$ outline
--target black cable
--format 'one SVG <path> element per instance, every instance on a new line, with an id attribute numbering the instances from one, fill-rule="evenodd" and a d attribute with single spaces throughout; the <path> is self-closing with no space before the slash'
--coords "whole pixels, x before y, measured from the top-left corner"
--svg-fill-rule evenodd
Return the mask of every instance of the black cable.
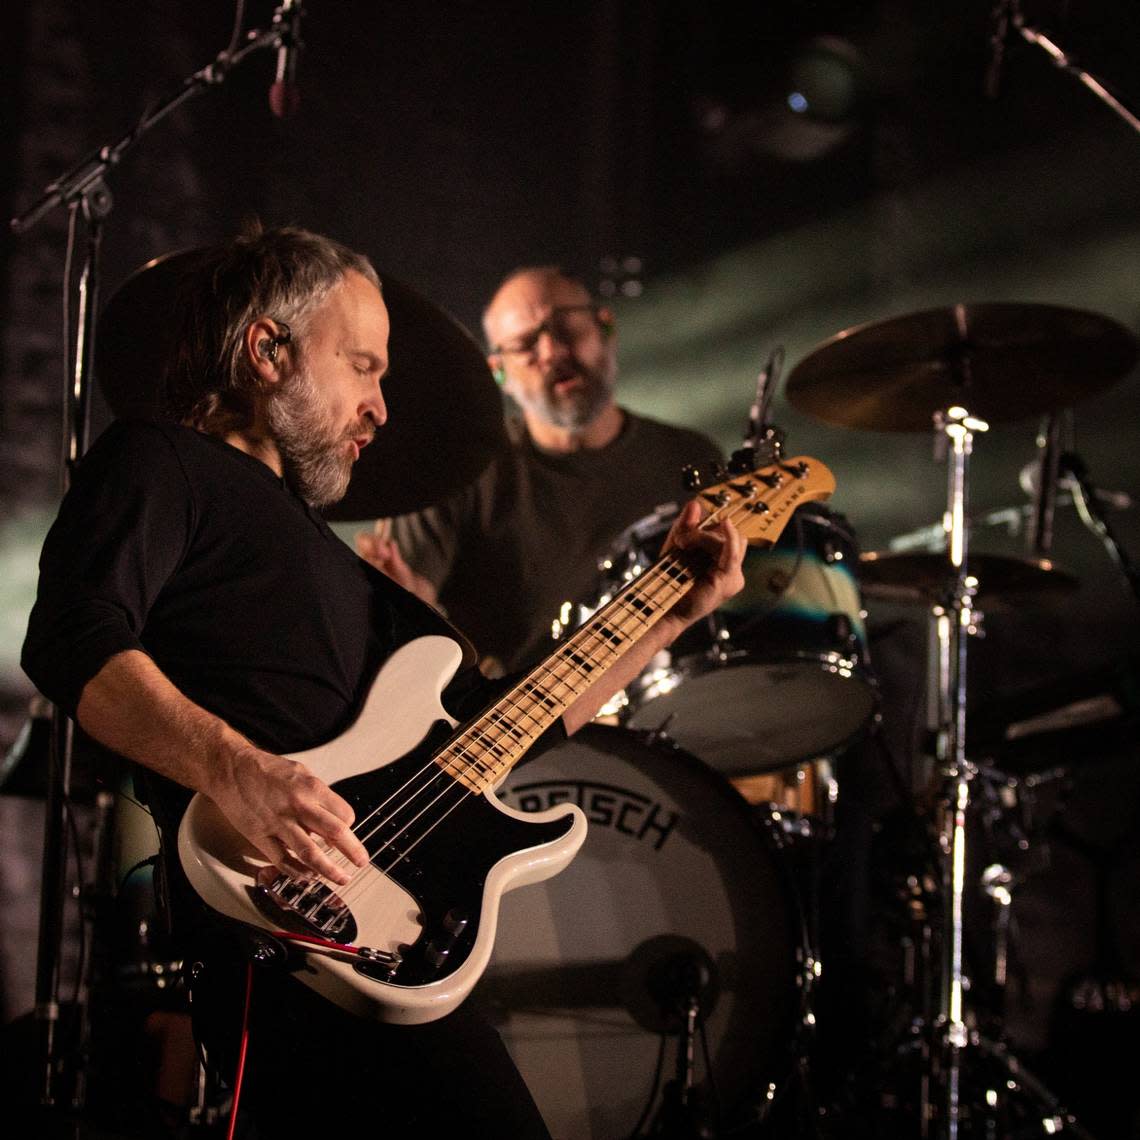
<path id="1" fill-rule="evenodd" d="M 156 853 L 141 859 L 124 873 L 116 886 L 116 897 L 126 886 L 128 881 L 132 875 L 146 866 L 157 867 L 159 855 Z"/>
<path id="2" fill-rule="evenodd" d="M 73 392 L 71 306 L 72 280 L 74 272 L 74 257 L 78 229 L 79 201 L 73 201 L 70 205 L 63 271 L 62 315 L 63 321 L 63 417 L 61 469 L 62 474 L 61 493 L 65 490 L 69 481 L 70 461 L 70 446 L 72 435 L 72 416 Z"/>
<path id="3" fill-rule="evenodd" d="M 245 0 L 237 0 L 235 7 L 235 15 L 230 40 L 223 54 L 228 57 L 234 52 L 237 47 L 244 21 Z"/>
<path id="4" fill-rule="evenodd" d="M 660 1089 L 664 1063 L 667 1035 L 662 1033 L 659 1039 L 659 1050 L 653 1080 L 648 1098 L 642 1113 L 630 1135 L 629 1140 L 639 1140 L 643 1135 L 642 1130 L 648 1119 Z"/>
<path id="5" fill-rule="evenodd" d="M 706 1077 L 709 1089 L 709 1097 L 717 1132 L 721 1131 L 723 1119 L 723 1109 L 714 1074 L 708 1040 L 706 1020 L 702 1017 L 698 1024 L 703 1058 L 705 1063 Z"/>

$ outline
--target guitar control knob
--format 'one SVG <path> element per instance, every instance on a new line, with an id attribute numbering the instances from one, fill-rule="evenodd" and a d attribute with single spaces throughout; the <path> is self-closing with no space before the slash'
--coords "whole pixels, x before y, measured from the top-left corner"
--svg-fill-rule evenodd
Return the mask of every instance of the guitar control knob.
<path id="1" fill-rule="evenodd" d="M 469 919 L 459 908 L 451 908 L 443 917 L 441 921 L 442 931 L 425 946 L 424 956 L 429 965 L 437 969 L 444 965 L 459 938 L 468 925 Z"/>
<path id="2" fill-rule="evenodd" d="M 457 908 L 452 908 L 445 913 L 442 922 L 443 928 L 453 939 L 457 937 L 465 930 L 469 921 L 465 913 Z"/>

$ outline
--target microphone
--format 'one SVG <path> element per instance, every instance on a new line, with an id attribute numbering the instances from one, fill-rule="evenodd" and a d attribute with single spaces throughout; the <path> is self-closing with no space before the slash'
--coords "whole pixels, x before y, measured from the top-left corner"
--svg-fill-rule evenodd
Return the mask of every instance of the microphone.
<path id="1" fill-rule="evenodd" d="M 769 426 L 767 418 L 768 409 L 782 369 L 785 348 L 780 344 L 771 353 L 766 364 L 758 376 L 755 399 L 750 409 L 747 440 L 757 447 L 765 430 Z"/>
<path id="2" fill-rule="evenodd" d="M 653 963 L 647 971 L 645 981 L 647 989 L 663 1013 L 685 1013 L 694 1000 L 699 1005 L 706 1001 L 716 986 L 716 967 L 706 951 L 697 946 L 694 950 L 681 949 Z"/>
<path id="3" fill-rule="evenodd" d="M 1037 440 L 1039 451 L 1038 470 L 1027 539 L 1031 552 L 1038 555 L 1048 555 L 1053 539 L 1053 523 L 1060 470 L 1061 437 L 1061 417 L 1055 412 L 1050 414 L 1042 421 Z"/>
<path id="4" fill-rule="evenodd" d="M 1018 481 L 1021 488 L 1027 495 L 1036 497 L 1039 490 L 1042 464 L 1040 459 L 1034 459 L 1025 465 L 1019 473 Z M 1100 502 L 1113 509 L 1122 510 L 1130 509 L 1134 502 L 1133 498 L 1128 492 L 1096 488 L 1094 497 Z M 1076 481 L 1071 473 L 1064 468 L 1062 455 L 1062 466 L 1057 482 L 1058 489 L 1071 493 L 1076 489 Z"/>
<path id="5" fill-rule="evenodd" d="M 300 35 L 300 26 L 303 9 L 301 0 L 284 0 L 275 11 L 272 25 L 279 30 L 275 78 L 269 90 L 269 106 L 275 116 L 282 119 L 290 116 L 298 110 L 300 103 L 300 95 L 296 80 L 297 63 L 303 47 Z"/>
<path id="6" fill-rule="evenodd" d="M 996 99 L 999 93 L 1007 38 L 1016 0 L 997 0 L 991 16 L 992 24 L 990 57 L 984 83 L 984 93 L 986 98 L 991 100 Z"/>

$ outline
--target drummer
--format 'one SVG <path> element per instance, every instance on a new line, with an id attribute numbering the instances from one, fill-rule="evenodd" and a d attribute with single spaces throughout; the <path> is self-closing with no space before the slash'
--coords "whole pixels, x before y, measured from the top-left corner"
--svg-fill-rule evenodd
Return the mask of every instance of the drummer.
<path id="1" fill-rule="evenodd" d="M 442 610 L 471 637 L 482 655 L 484 671 L 492 675 L 532 665 L 550 652 L 551 626 L 566 601 L 592 601 L 598 582 L 598 563 L 626 527 L 685 495 L 680 478 L 684 465 L 706 466 L 719 459 L 719 449 L 708 436 L 633 413 L 616 403 L 617 335 L 613 313 L 594 299 L 583 283 L 553 266 L 518 268 L 501 283 L 483 314 L 491 373 L 517 406 L 506 421 L 510 449 L 495 459 L 476 481 L 454 496 L 416 513 L 378 522 L 374 530 L 356 535 L 360 556 Z"/>

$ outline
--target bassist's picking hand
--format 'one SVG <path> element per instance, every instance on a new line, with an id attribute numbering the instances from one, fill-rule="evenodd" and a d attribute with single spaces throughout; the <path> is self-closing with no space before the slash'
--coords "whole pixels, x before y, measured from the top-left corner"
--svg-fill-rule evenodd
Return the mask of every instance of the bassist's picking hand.
<path id="1" fill-rule="evenodd" d="M 353 831 L 354 813 L 350 805 L 301 763 L 247 745 L 235 752 L 206 792 L 230 822 L 275 868 L 292 876 L 311 877 L 318 875 L 340 886 L 348 882 L 355 867 L 368 865 L 368 853 Z"/>

